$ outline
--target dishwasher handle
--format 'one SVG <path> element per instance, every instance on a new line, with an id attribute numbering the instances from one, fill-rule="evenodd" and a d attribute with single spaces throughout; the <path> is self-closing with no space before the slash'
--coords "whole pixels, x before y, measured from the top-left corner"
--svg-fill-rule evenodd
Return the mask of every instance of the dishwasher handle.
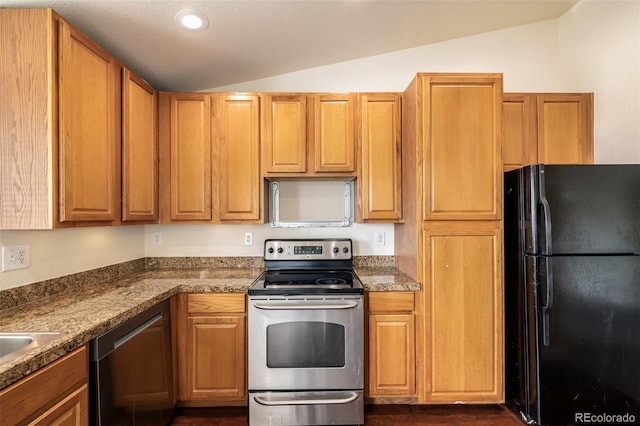
<path id="1" fill-rule="evenodd" d="M 159 321 L 162 320 L 163 316 L 162 312 L 158 312 L 155 316 L 136 327 L 132 330 L 128 332 L 124 335 L 116 339 L 114 343 L 114 350 L 126 343 L 128 341 L 140 334 L 145 330 L 149 328 Z"/>
<path id="2" fill-rule="evenodd" d="M 169 318 L 169 302 L 165 301 L 125 321 L 119 325 L 90 341 L 90 361 L 99 361 L 112 353 L 119 347 L 159 322 Z"/>

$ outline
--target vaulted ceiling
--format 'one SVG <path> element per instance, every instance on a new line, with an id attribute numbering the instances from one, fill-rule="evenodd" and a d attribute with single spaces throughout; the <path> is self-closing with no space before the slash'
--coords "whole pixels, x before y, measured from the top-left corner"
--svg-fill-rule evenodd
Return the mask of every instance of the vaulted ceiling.
<path id="1" fill-rule="evenodd" d="M 414 47 L 560 17 L 579 0 L 269 0 L 178 1 L 174 0 L 1 0 L 0 7 L 51 7 L 160 90 L 202 90 Z M 175 15 L 186 9 L 196 10 L 208 16 L 209 25 L 206 30 L 198 32 L 183 30 L 176 22 Z"/>

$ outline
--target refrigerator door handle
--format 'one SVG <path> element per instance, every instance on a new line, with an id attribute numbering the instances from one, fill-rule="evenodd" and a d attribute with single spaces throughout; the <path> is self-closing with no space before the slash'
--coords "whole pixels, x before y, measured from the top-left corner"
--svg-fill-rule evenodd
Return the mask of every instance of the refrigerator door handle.
<path id="1" fill-rule="evenodd" d="M 545 273 L 544 275 L 546 298 L 542 307 L 542 317 L 543 339 L 543 344 L 546 348 L 550 346 L 550 312 L 553 306 L 553 283 L 552 258 L 544 257 L 545 267 Z"/>
<path id="2" fill-rule="evenodd" d="M 544 223 L 545 249 L 543 254 L 550 255 L 552 254 L 552 242 L 551 221 L 550 208 L 548 200 L 546 198 L 545 190 L 544 169 L 541 165 L 538 186 L 538 190 L 539 200 L 542 206 L 543 219 Z"/>

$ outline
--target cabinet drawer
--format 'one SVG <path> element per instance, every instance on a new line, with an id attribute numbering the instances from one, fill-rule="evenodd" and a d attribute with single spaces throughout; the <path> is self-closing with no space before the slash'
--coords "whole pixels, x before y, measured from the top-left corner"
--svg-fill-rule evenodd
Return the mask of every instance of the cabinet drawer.
<path id="1" fill-rule="evenodd" d="M 197 313 L 204 314 L 227 313 L 245 313 L 245 295 L 241 293 L 234 293 L 230 294 L 188 294 L 188 313 L 191 314 Z"/>
<path id="2" fill-rule="evenodd" d="M 414 292 L 371 292 L 368 294 L 369 298 L 369 312 L 411 312 L 415 309 Z"/>
<path id="3" fill-rule="evenodd" d="M 39 413 L 53 405 L 69 393 L 87 383 L 88 373 L 88 356 L 85 346 L 58 360 L 52 364 L 30 375 L 0 392 L 0 413 L 2 413 L 2 424 L 20 424 L 36 413 Z"/>

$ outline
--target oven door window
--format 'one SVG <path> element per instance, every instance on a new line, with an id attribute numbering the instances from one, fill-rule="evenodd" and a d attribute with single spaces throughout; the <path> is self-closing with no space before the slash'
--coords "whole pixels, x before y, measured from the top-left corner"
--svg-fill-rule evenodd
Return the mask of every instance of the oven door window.
<path id="1" fill-rule="evenodd" d="M 339 324 L 320 322 L 295 321 L 271 325 L 267 326 L 267 368 L 340 368 L 345 366 L 345 327 Z"/>

